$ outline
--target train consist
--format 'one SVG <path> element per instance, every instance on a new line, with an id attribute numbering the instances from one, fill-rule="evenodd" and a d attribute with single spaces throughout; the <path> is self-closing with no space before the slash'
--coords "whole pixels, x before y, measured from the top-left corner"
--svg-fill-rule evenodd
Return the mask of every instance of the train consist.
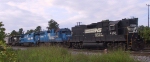
<path id="1" fill-rule="evenodd" d="M 45 43 L 64 43 L 68 42 L 68 38 L 69 40 L 71 36 L 71 32 L 70 29 L 66 28 L 63 28 L 55 30 L 53 29 L 45 31 L 35 32 L 28 34 L 24 34 L 17 36 L 13 36 L 9 37 L 9 41 L 8 44 L 11 45 L 25 45 L 29 46 L 33 45 L 37 45 Z"/>
<path id="2" fill-rule="evenodd" d="M 118 47 L 127 49 L 138 50 L 142 50 L 144 47 L 144 42 L 143 38 L 138 34 L 137 26 L 138 28 L 138 18 L 132 18 L 128 19 L 124 19 L 115 21 L 104 20 L 100 22 L 94 23 L 92 23 L 88 25 L 79 25 L 72 27 L 72 30 L 71 30 L 67 28 L 63 28 L 55 30 L 54 29 L 33 33 L 27 34 L 23 34 L 19 36 L 15 36 L 9 37 L 9 39 L 8 44 L 15 45 L 25 45 L 25 44 L 29 45 L 33 44 L 37 45 L 41 43 L 61 43 L 66 45 L 70 47 L 77 48 L 82 48 L 86 47 L 91 48 L 91 47 L 98 48 L 114 48 Z"/>

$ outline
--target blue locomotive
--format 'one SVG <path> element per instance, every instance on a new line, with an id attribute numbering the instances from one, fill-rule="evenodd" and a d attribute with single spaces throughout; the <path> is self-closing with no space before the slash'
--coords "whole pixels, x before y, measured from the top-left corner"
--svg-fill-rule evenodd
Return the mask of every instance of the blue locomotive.
<path id="1" fill-rule="evenodd" d="M 35 32 L 27 34 L 23 34 L 19 37 L 17 42 L 16 43 L 16 44 L 25 45 L 31 46 L 32 45 L 39 45 L 41 43 L 64 43 L 68 41 L 69 38 L 70 40 L 71 36 L 71 30 L 67 28 L 60 28 L 62 29 L 53 30 L 55 29 L 48 30 L 37 32 Z M 10 38 L 13 39 L 17 39 L 15 38 Z"/>

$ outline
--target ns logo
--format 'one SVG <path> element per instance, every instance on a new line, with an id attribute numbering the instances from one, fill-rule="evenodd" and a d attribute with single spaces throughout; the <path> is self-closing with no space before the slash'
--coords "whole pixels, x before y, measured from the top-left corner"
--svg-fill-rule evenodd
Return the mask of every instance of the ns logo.
<path id="1" fill-rule="evenodd" d="M 85 32 L 86 34 L 91 33 L 95 33 L 95 37 L 100 37 L 104 35 L 100 32 L 102 32 L 102 28 L 94 28 L 92 29 L 86 29 Z"/>
<path id="2" fill-rule="evenodd" d="M 102 28 L 95 28 L 91 29 L 85 29 L 85 33 L 97 33 L 102 31 Z"/>

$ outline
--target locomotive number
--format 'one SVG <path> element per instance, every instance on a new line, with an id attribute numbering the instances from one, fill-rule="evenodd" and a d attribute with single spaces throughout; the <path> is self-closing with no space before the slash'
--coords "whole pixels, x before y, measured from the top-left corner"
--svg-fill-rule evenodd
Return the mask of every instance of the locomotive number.
<path id="1" fill-rule="evenodd" d="M 30 38 L 27 39 L 30 40 Z"/>
<path id="2" fill-rule="evenodd" d="M 48 36 L 50 40 L 55 38 L 53 37 L 55 36 L 51 36 L 49 32 L 48 35 Z"/>
<path id="3" fill-rule="evenodd" d="M 117 35 L 116 32 L 110 32 L 111 35 Z"/>
<path id="4" fill-rule="evenodd" d="M 99 37 L 103 36 L 102 33 L 95 33 L 95 37 Z"/>

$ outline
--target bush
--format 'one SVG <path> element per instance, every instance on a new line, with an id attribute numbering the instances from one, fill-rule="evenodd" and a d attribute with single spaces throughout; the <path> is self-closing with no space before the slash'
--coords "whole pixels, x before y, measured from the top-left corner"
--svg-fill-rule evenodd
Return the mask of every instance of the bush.
<path id="1" fill-rule="evenodd" d="M 10 48 L 6 46 L 6 44 L 1 41 L 0 42 L 0 62 L 15 62 L 16 61 L 16 57 L 14 51 Z"/>

